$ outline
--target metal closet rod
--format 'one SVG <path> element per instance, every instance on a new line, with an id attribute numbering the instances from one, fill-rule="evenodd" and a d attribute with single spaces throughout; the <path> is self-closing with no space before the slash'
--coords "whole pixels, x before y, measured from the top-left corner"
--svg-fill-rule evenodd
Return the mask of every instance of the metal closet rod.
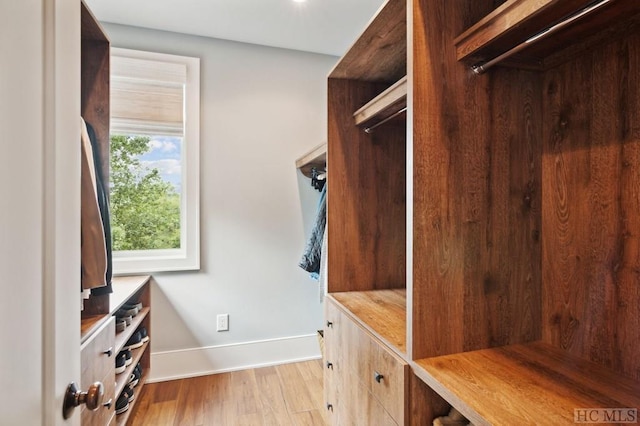
<path id="1" fill-rule="evenodd" d="M 534 43 L 548 37 L 575 21 L 593 12 L 613 0 L 601 0 L 591 4 L 573 15 L 568 17 L 556 24 L 540 32 L 504 53 L 484 63 L 477 64 L 472 66 L 472 71 L 476 74 L 480 75 L 499 62 L 519 52 Z"/>
<path id="2" fill-rule="evenodd" d="M 364 128 L 365 133 L 372 133 L 373 130 L 379 126 L 387 122 L 396 117 L 407 110 L 407 109 L 406 105 L 405 107 L 396 112 L 377 123 L 369 127 Z"/>

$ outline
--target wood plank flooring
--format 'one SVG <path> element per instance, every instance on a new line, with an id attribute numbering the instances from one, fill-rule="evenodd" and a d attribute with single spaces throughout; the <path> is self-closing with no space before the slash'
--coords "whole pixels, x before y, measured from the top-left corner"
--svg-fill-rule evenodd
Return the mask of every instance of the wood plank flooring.
<path id="1" fill-rule="evenodd" d="M 217 425 L 232 426 L 324 426 L 329 424 L 323 406 L 323 372 L 321 359 L 304 362 L 274 366 L 158 383 L 148 384 L 144 386 L 136 404 L 135 411 L 129 421 L 129 426 L 160 426 L 164 425 L 207 426 Z"/>

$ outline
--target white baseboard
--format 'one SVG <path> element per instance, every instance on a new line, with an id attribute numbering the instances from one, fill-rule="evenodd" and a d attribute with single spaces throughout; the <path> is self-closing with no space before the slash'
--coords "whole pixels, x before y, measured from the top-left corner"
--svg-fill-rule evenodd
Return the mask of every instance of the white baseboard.
<path id="1" fill-rule="evenodd" d="M 316 334 L 281 338 L 235 344 L 151 353 L 151 362 L 150 375 L 146 381 L 151 383 L 199 376 L 268 366 L 321 358 L 319 343 Z"/>

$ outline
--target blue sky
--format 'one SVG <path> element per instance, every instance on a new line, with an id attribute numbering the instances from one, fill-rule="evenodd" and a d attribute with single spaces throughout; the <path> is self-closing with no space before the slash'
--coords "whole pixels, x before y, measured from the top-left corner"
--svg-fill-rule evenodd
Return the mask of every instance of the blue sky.
<path id="1" fill-rule="evenodd" d="M 177 192 L 180 193 L 181 187 L 181 157 L 182 137 L 158 136 L 151 136 L 149 144 L 150 151 L 139 157 L 143 166 L 151 168 L 157 168 L 164 180 L 170 182 L 175 187 Z"/>

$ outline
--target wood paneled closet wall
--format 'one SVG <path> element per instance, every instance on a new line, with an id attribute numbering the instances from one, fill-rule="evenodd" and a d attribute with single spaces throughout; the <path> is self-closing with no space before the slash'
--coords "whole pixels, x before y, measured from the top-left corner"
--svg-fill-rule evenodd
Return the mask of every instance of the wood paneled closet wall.
<path id="1" fill-rule="evenodd" d="M 640 59 L 640 3 L 633 0 L 611 0 L 477 76 L 471 66 L 487 62 L 568 17 L 595 4 L 589 0 L 388 0 L 328 77 L 328 257 L 328 301 L 325 332 L 325 381 L 327 405 L 335 424 L 354 424 L 374 412 L 388 424 L 427 424 L 453 406 L 476 424 L 573 424 L 575 408 L 640 408 Z M 403 401 L 387 402 L 380 387 L 399 385 L 404 391 Z M 366 123 L 356 125 L 353 114 L 366 104 L 374 111 Z M 406 75 L 406 94 L 383 92 Z M 386 353 L 405 373 L 383 372 Z M 394 114 L 406 105 L 406 113 Z"/>

